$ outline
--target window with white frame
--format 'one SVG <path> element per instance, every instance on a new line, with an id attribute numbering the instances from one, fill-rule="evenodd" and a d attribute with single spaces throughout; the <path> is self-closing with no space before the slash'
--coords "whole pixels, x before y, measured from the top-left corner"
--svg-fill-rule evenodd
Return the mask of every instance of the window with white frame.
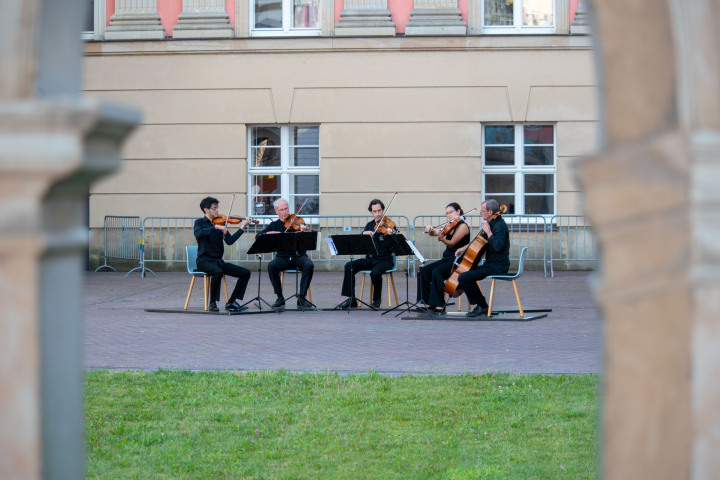
<path id="1" fill-rule="evenodd" d="M 106 3 L 105 0 L 87 0 L 88 5 L 86 6 L 84 19 L 83 22 L 83 30 L 81 36 L 82 40 L 101 40 L 104 32 L 106 7 Z"/>
<path id="2" fill-rule="evenodd" d="M 253 36 L 305 35 L 320 35 L 322 26 L 321 11 L 322 0 L 250 0 L 250 31 Z"/>
<path id="3" fill-rule="evenodd" d="M 501 204 L 507 205 L 509 214 L 552 215 L 556 213 L 556 165 L 555 126 L 546 124 L 508 124 L 503 125 L 483 125 L 483 166 L 482 185 L 483 199 L 494 198 Z"/>
<path id="4" fill-rule="evenodd" d="M 281 197 L 288 200 L 291 213 L 296 213 L 304 203 L 300 215 L 318 215 L 320 206 L 319 175 L 320 171 L 319 142 L 319 126 L 288 125 L 286 126 L 253 126 L 249 128 L 248 174 L 249 174 L 248 210 L 253 216 L 274 215 L 273 201 Z"/>
<path id="5" fill-rule="evenodd" d="M 500 34 L 516 33 L 531 34 L 547 34 L 556 33 L 556 0 L 482 0 L 482 33 L 489 34 L 495 33 Z"/>

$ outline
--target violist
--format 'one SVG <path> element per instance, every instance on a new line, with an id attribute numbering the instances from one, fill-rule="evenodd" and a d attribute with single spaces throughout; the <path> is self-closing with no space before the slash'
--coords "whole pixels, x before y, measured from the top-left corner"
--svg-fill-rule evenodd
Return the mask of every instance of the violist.
<path id="1" fill-rule="evenodd" d="M 458 203 L 452 202 L 446 206 L 445 212 L 448 221 L 447 223 L 450 227 L 455 219 L 460 219 L 454 229 L 447 231 L 441 227 L 425 226 L 424 233 L 435 237 L 446 246 L 441 259 L 424 266 L 418 271 L 417 292 L 417 301 L 424 303 L 424 308 L 420 307 L 415 310 L 421 312 L 439 313 L 444 310 L 445 302 L 444 285 L 446 280 L 450 275 L 456 256 L 457 250 L 468 245 L 470 241 L 470 230 L 464 219 L 458 218 L 465 214 Z"/>

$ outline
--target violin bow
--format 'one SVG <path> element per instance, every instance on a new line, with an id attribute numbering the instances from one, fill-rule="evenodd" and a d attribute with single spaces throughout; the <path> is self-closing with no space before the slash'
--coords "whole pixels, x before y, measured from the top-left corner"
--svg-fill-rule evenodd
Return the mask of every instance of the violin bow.
<path id="1" fill-rule="evenodd" d="M 391 201 L 387 208 L 384 209 L 383 216 L 379 222 L 378 221 L 375 228 L 373 231 L 373 235 L 375 234 L 380 225 L 386 217 L 387 216 L 386 214 L 392 205 L 398 193 L 396 192 L 391 200 Z"/>
<path id="2" fill-rule="evenodd" d="M 225 226 L 224 224 L 225 228 L 227 228 L 230 217 L 232 207 L 234 202 L 235 196 L 235 194 L 233 194 L 232 197 L 231 202 L 226 219 Z"/>
<path id="3" fill-rule="evenodd" d="M 299 209 L 295 215 L 296 217 L 300 214 L 299 213 L 303 208 L 309 199 L 309 197 L 306 198 L 306 199 Z M 292 224 L 292 222 L 291 222 L 286 229 L 284 233 L 288 233 L 287 232 Z"/>

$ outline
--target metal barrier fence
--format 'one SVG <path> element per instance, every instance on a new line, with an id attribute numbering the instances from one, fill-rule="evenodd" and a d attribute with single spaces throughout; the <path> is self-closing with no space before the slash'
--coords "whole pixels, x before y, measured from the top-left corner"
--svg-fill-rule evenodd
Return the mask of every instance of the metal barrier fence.
<path id="1" fill-rule="evenodd" d="M 519 254 L 523 247 L 528 247 L 526 262 L 538 261 L 542 266 L 546 277 L 547 275 L 547 226 L 546 219 L 539 215 L 502 215 L 509 227 L 511 248 L 510 255 L 510 260 L 519 260 Z M 416 235 L 412 239 L 418 249 L 428 261 L 440 259 L 445 248 L 444 244 L 438 241 L 437 237 L 423 234 L 425 225 L 438 225 L 443 223 L 447 220 L 445 216 L 438 215 L 428 216 L 418 216 L 413 219 L 413 228 Z M 482 220 L 480 215 L 466 215 L 465 220 L 470 229 L 472 239 L 479 231 Z"/>
<path id="2" fill-rule="evenodd" d="M 105 263 L 94 271 L 105 267 L 116 270 L 107 263 L 109 258 L 139 261 L 139 266 L 131 270 L 127 275 L 137 270 L 152 272 L 145 264 L 154 262 L 170 264 L 185 263 L 185 246 L 197 244 L 192 229 L 197 217 L 147 217 L 141 222 L 139 217 L 106 216 L 104 224 L 104 250 Z M 563 262 L 570 268 L 576 262 L 597 262 L 597 251 L 591 227 L 585 224 L 584 216 L 574 215 L 555 215 L 548 220 L 540 215 L 503 215 L 509 227 L 511 240 L 510 260 L 518 260 L 522 248 L 529 247 L 527 261 L 540 263 L 547 277 L 547 266 L 554 277 L 554 263 Z M 330 269 L 339 262 L 346 262 L 350 259 L 345 256 L 332 256 L 324 239 L 331 235 L 350 234 L 359 234 L 372 217 L 368 215 L 355 216 L 304 216 L 305 221 L 319 232 L 318 250 L 307 252 L 319 269 Z M 445 245 L 422 232 L 425 225 L 440 225 L 447 217 L 440 215 L 426 215 L 413 217 L 412 225 L 407 217 L 392 215 L 399 231 L 415 244 L 419 251 L 430 261 L 440 259 Z M 225 249 L 225 260 L 235 263 L 257 264 L 258 256 L 246 254 L 255 239 L 255 235 L 265 227 L 261 224 L 248 226 L 247 232 L 233 245 Z M 473 236 L 478 232 L 482 219 L 480 215 L 467 215 L 466 220 Z M 415 257 L 400 257 L 398 261 L 398 270 L 409 268 L 415 273 L 416 261 Z"/>
<path id="3" fill-rule="evenodd" d="M 134 271 L 141 270 L 141 276 L 144 277 L 145 270 L 150 271 L 155 277 L 155 273 L 145 267 L 144 262 L 144 254 L 143 229 L 140 217 L 132 216 L 105 216 L 103 229 L 104 237 L 104 264 L 98 267 L 95 271 L 96 272 L 103 268 L 108 268 L 116 272 L 116 269 L 108 264 L 108 258 L 126 260 L 135 260 L 139 262 L 139 266 L 132 269 L 127 273 L 126 278 Z"/>
<path id="4" fill-rule="evenodd" d="M 575 215 L 554 215 L 550 221 L 550 254 L 549 261 L 551 276 L 554 276 L 554 263 L 560 261 L 565 262 L 568 267 L 573 262 L 597 262 L 597 249 L 591 226 L 585 224 L 585 216 Z"/>

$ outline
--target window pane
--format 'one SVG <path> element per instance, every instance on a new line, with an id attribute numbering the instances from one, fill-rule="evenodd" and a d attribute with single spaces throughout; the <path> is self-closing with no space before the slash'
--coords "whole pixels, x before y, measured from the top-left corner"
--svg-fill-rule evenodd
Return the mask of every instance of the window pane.
<path id="1" fill-rule="evenodd" d="M 526 195 L 525 198 L 525 214 L 532 215 L 550 215 L 554 214 L 554 197 L 549 195 L 540 196 Z"/>
<path id="2" fill-rule="evenodd" d="M 486 195 L 486 199 L 493 198 L 498 201 L 500 206 L 505 205 L 507 208 L 507 214 L 515 214 L 515 199 L 514 195 L 496 195 L 491 197 L 487 196 Z"/>
<path id="3" fill-rule="evenodd" d="M 510 125 L 489 125 L 484 128 L 485 136 L 485 143 L 489 145 L 514 145 L 514 126 Z"/>
<path id="4" fill-rule="evenodd" d="M 251 148 L 249 162 L 250 167 L 265 167 L 280 166 L 281 162 L 280 142 L 280 129 L 275 127 L 253 127 L 251 133 Z"/>
<path id="5" fill-rule="evenodd" d="M 294 175 L 293 180 L 295 212 L 305 203 L 300 214 L 316 215 L 319 211 L 319 175 Z"/>
<path id="6" fill-rule="evenodd" d="M 282 0 L 254 0 L 255 10 L 255 28 L 282 28 Z"/>
<path id="7" fill-rule="evenodd" d="M 524 128 L 524 142 L 526 145 L 531 144 L 547 144 L 551 145 L 554 144 L 553 132 L 555 128 L 551 125 L 526 125 Z"/>
<path id="8" fill-rule="evenodd" d="M 524 180 L 525 184 L 524 187 L 525 193 L 546 193 L 550 194 L 554 193 L 554 175 L 548 174 L 526 174 Z"/>
<path id="9" fill-rule="evenodd" d="M 83 31 L 87 31 L 92 32 L 94 31 L 94 0 L 88 0 L 89 5 L 86 6 L 85 19 Z"/>
<path id="10" fill-rule="evenodd" d="M 515 193 L 515 178 L 514 174 L 489 174 L 485 176 L 485 190 L 486 197 L 493 195 L 500 194 Z"/>
<path id="11" fill-rule="evenodd" d="M 292 166 L 304 167 L 305 166 L 319 166 L 319 149 L 314 147 L 304 148 L 296 147 L 291 150 L 293 151 L 291 159 L 292 161 Z"/>
<path id="12" fill-rule="evenodd" d="M 280 177 L 276 175 L 255 175 L 251 176 L 250 200 L 252 215 L 270 215 L 275 213 L 271 203 L 276 199 L 280 197 Z"/>
<path id="13" fill-rule="evenodd" d="M 523 0 L 523 25 L 528 26 L 552 26 L 553 22 L 553 0 Z"/>
<path id="14" fill-rule="evenodd" d="M 486 147 L 485 152 L 485 166 L 511 166 L 515 164 L 514 155 L 514 147 Z"/>
<path id="15" fill-rule="evenodd" d="M 320 0 L 294 0 L 294 28 L 320 28 L 319 10 L 320 11 L 319 5 Z"/>
<path id="16" fill-rule="evenodd" d="M 525 147 L 525 165 L 537 165 L 550 166 L 554 165 L 554 147 Z"/>
<path id="17" fill-rule="evenodd" d="M 295 212 L 299 211 L 301 207 L 300 216 L 307 215 L 319 215 L 319 195 L 313 195 L 311 196 L 295 196 L 293 200 L 294 202 L 294 210 Z M 303 207 L 303 202 L 305 204 Z"/>
<path id="18" fill-rule="evenodd" d="M 484 0 L 484 25 L 488 26 L 509 25 L 513 25 L 513 0 Z"/>
<path id="19" fill-rule="evenodd" d="M 319 127 L 315 126 L 311 127 L 307 127 L 295 126 L 293 129 L 293 136 L 292 140 L 294 145 L 301 146 L 315 146 L 319 145 Z"/>

